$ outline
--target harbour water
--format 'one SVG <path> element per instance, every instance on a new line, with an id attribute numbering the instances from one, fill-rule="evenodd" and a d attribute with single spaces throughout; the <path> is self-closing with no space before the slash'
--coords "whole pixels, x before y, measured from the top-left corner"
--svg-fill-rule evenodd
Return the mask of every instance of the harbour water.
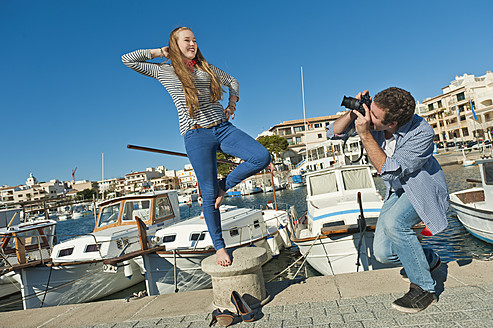
<path id="1" fill-rule="evenodd" d="M 448 214 L 449 225 L 446 230 L 435 236 L 423 238 L 423 245 L 433 248 L 441 257 L 444 262 L 470 259 L 475 255 L 488 254 L 493 253 L 493 245 L 484 242 L 470 235 L 459 222 L 454 212 L 450 210 Z M 458 165 L 448 165 L 443 167 L 450 193 L 469 187 L 465 179 L 480 179 L 478 166 L 463 167 Z M 77 235 L 89 233 L 94 229 L 94 219 L 93 216 L 75 220 L 62 221 L 57 223 L 57 232 L 59 241 L 67 239 Z M 276 276 L 301 256 L 297 248 L 294 246 L 283 251 L 279 256 L 268 263 L 263 268 L 264 276 L 266 281 Z M 294 190 L 281 190 L 276 192 L 277 201 L 280 209 L 287 204 L 294 205 L 299 215 L 303 214 L 306 210 L 306 188 L 299 188 Z M 268 201 L 274 202 L 272 193 L 261 193 L 248 196 L 225 198 L 224 204 L 246 207 L 256 207 L 265 206 Z M 145 290 L 145 283 L 141 283 L 128 289 L 110 296 L 104 299 L 122 299 L 136 292 Z M 18 310 L 22 308 L 22 304 L 18 302 L 7 306 L 4 305 L 21 299 L 18 295 L 0 301 L 0 311 Z M 199 214 L 201 208 L 195 201 L 189 211 L 188 205 L 181 206 L 180 210 L 182 219 Z M 274 280 L 293 279 L 301 264 L 300 261 Z M 307 264 L 299 272 L 297 278 L 310 277 L 320 275 Z M 385 188 L 382 180 L 376 176 L 375 181 L 378 191 L 383 195 Z"/>

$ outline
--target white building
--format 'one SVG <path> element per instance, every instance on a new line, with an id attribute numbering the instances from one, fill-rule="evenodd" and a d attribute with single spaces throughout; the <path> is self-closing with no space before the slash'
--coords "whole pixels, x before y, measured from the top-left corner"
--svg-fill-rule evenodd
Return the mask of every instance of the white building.
<path id="1" fill-rule="evenodd" d="M 288 141 L 289 148 L 284 157 L 291 164 L 296 164 L 306 157 L 306 147 L 311 148 L 323 141 L 327 140 L 326 133 L 326 127 L 332 122 L 336 120 L 341 115 L 329 115 L 331 116 L 326 116 L 295 120 L 285 121 L 270 128 L 269 132 L 284 138 Z"/>
<path id="2" fill-rule="evenodd" d="M 185 165 L 183 170 L 179 170 L 177 171 L 177 175 L 180 181 L 180 184 L 181 188 L 185 188 L 196 187 L 197 185 L 197 179 L 195 173 L 191 164 L 186 164 L 188 165 Z"/>
<path id="3" fill-rule="evenodd" d="M 442 88 L 442 94 L 424 100 L 423 103 L 429 109 L 424 113 L 420 115 L 425 118 L 435 130 L 435 141 L 465 141 L 474 140 L 478 138 L 492 140 L 493 118 L 493 73 L 487 71 L 485 75 L 478 77 L 466 74 L 462 76 L 458 76 L 447 86 Z"/>
<path id="4" fill-rule="evenodd" d="M 152 168 L 147 168 L 146 171 L 139 172 L 135 172 L 125 175 L 125 193 L 131 193 L 140 192 L 152 186 L 151 179 L 157 178 L 163 176 L 163 173 Z"/>

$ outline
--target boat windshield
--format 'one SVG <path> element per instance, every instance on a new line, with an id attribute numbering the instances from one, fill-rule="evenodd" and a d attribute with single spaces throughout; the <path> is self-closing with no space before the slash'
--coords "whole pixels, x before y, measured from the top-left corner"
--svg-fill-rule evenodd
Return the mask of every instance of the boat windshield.
<path id="1" fill-rule="evenodd" d="M 355 190 L 359 189 L 372 188 L 371 177 L 366 168 L 363 169 L 342 171 L 343 180 L 344 182 L 344 186 L 345 190 Z"/>
<path id="2" fill-rule="evenodd" d="M 150 214 L 150 202 L 149 198 L 144 200 L 133 200 L 125 202 L 123 216 L 122 221 L 132 221 L 137 217 L 142 220 L 145 221 L 149 220 Z"/>
<path id="3" fill-rule="evenodd" d="M 309 179 L 310 183 L 311 196 L 313 196 L 328 193 L 337 192 L 338 190 L 335 173 L 333 172 L 328 172 L 324 174 L 311 176 Z"/>
<path id="4" fill-rule="evenodd" d="M 98 227 L 100 227 L 115 223 L 118 221 L 120 207 L 119 203 L 108 206 L 104 207 L 103 207 L 100 214 Z"/>
<path id="5" fill-rule="evenodd" d="M 489 185 L 493 185 L 493 163 L 485 163 L 483 164 L 484 170 L 484 179 L 486 184 Z"/>

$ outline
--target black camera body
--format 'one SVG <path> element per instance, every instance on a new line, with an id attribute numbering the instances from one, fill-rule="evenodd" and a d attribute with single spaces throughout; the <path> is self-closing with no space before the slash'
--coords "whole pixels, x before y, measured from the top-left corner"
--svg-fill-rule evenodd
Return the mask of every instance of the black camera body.
<path id="1" fill-rule="evenodd" d="M 369 93 L 367 93 L 362 96 L 360 100 L 357 99 L 352 97 L 348 97 L 344 96 L 341 105 L 349 109 L 356 110 L 362 114 L 363 115 L 365 115 L 365 110 L 363 106 L 363 103 L 367 105 L 368 109 L 370 109 L 371 103 L 372 102 Z"/>

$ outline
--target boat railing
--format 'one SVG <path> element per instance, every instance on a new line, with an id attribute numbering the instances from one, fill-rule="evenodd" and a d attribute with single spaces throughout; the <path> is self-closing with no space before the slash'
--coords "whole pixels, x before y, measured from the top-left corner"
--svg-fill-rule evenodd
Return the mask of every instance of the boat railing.
<path id="1" fill-rule="evenodd" d="M 52 247 L 54 247 L 45 241 L 54 236 L 47 234 L 23 236 L 25 235 L 17 235 L 14 233 L 9 234 L 0 234 L 0 239 L 10 238 L 14 238 L 15 245 L 12 249 L 15 253 L 18 263 L 12 264 L 8 259 L 8 255 L 3 247 L 0 247 L 0 258 L 5 264 L 0 266 L 0 272 L 14 268 L 15 265 L 25 264 L 29 262 L 38 261 L 43 264 L 51 257 Z M 36 253 L 39 253 L 39 258 L 33 258 L 32 254 Z M 46 259 L 43 253 L 43 249 L 47 251 L 47 257 Z M 4 248 L 8 245 L 9 241 L 6 241 Z"/>

